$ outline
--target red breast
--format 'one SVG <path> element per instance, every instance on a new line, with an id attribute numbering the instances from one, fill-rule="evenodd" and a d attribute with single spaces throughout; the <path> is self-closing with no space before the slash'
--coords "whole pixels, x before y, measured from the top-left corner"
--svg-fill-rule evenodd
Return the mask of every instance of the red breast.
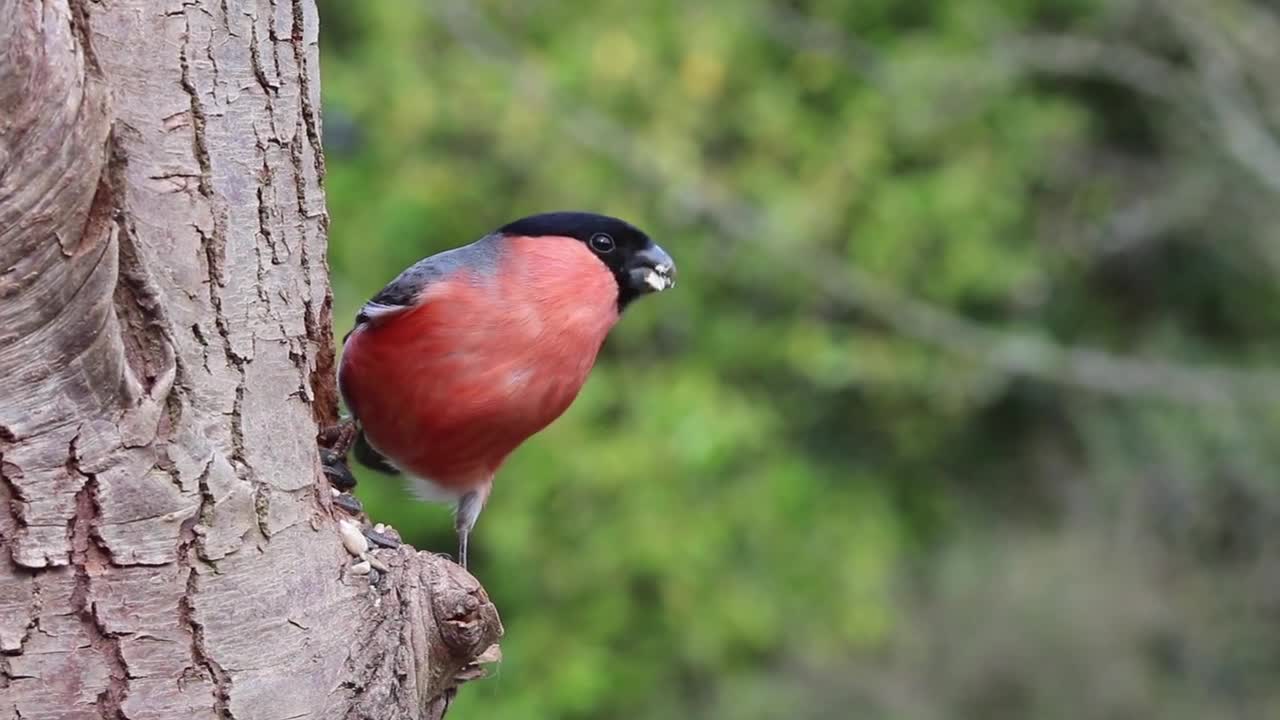
<path id="1" fill-rule="evenodd" d="M 581 241 L 566 237 L 506 237 L 498 265 L 491 270 L 461 269 L 426 286 L 415 307 L 356 328 L 345 344 L 340 371 L 341 385 L 370 442 L 400 468 L 450 491 L 463 492 L 487 481 L 516 447 L 560 416 L 570 405 L 585 382 L 606 335 L 618 319 L 618 284 L 605 266 Z"/>

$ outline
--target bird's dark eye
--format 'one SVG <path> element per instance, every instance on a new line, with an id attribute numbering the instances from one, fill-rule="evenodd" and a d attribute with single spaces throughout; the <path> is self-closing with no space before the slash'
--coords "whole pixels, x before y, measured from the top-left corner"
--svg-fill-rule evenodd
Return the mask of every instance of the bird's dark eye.
<path id="1" fill-rule="evenodd" d="M 607 254 L 611 252 L 615 249 L 615 241 L 610 235 L 603 233 L 598 233 L 591 236 L 589 241 L 590 247 L 595 251 L 601 254 Z"/>

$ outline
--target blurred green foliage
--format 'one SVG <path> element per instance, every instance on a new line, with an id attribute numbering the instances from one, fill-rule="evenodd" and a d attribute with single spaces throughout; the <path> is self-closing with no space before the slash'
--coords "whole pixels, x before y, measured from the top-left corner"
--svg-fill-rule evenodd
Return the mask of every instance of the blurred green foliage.
<path id="1" fill-rule="evenodd" d="M 459 718 L 981 718 L 1276 717 L 1280 692 L 1262 680 L 1280 669 L 1276 561 L 1280 427 L 1273 376 L 1264 374 L 1280 340 L 1276 192 L 1214 126 L 1212 85 L 1196 86 L 1204 47 L 1250 59 L 1276 39 L 1244 0 L 1155 12 L 1137 0 L 674 2 L 323 2 L 321 41 L 333 279 L 340 336 L 360 304 L 406 265 L 531 212 L 577 208 L 617 214 L 645 228 L 678 259 L 680 287 L 629 308 L 581 397 L 562 420 L 518 450 L 500 476 L 472 544 L 473 569 L 496 601 L 508 630 L 498 677 L 466 688 L 454 711 Z M 359 496 L 418 547 L 453 551 L 448 510 L 413 503 L 399 483 L 362 471 Z M 1187 77 L 1172 99 L 1157 91 L 1160 71 Z"/>

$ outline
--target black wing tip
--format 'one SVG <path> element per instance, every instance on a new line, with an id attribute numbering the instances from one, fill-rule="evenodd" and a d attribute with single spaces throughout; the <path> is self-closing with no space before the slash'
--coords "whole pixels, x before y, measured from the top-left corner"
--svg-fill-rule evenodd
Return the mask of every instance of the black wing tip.
<path id="1" fill-rule="evenodd" d="M 370 445 L 362 432 L 357 435 L 352 451 L 358 461 L 366 467 L 380 473 L 388 475 L 400 475 L 400 470 L 393 465 L 380 453 Z"/>

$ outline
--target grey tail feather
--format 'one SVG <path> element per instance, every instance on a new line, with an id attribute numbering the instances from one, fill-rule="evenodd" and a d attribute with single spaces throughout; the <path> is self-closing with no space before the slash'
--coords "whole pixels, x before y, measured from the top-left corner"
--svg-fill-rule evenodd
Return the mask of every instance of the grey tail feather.
<path id="1" fill-rule="evenodd" d="M 359 432 L 355 441 L 352 450 L 357 460 L 363 465 L 375 471 L 389 475 L 400 475 L 400 470 L 390 463 L 387 458 L 380 453 L 369 444 L 363 432 Z"/>

